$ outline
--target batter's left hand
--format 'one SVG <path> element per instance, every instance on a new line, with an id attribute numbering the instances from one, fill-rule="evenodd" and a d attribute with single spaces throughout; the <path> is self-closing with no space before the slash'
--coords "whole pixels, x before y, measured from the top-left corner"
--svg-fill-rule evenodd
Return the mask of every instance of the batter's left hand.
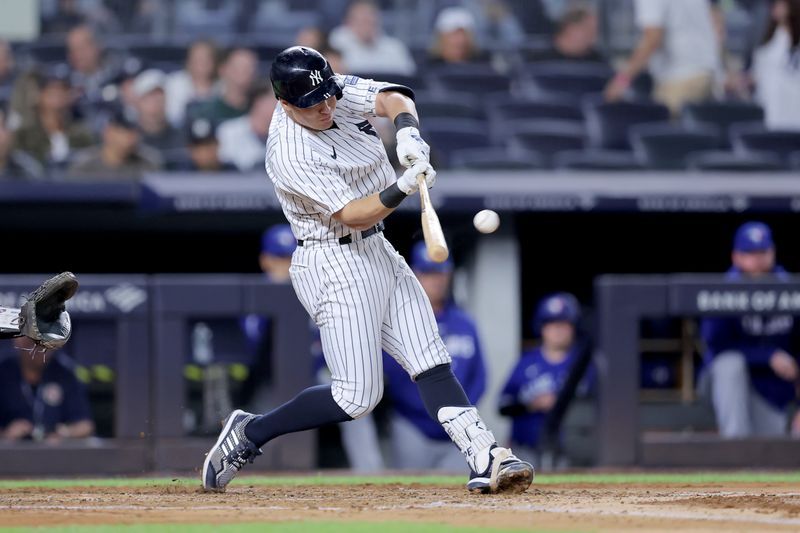
<path id="1" fill-rule="evenodd" d="M 433 187 L 436 179 L 436 172 L 430 164 L 426 162 L 418 162 L 403 173 L 397 181 L 398 188 L 406 194 L 410 195 L 418 191 L 418 187 L 417 176 L 421 174 L 425 174 L 426 184 L 428 188 Z"/>
<path id="2" fill-rule="evenodd" d="M 397 145 L 396 150 L 399 162 L 407 168 L 411 167 L 414 163 L 421 162 L 427 163 L 429 161 L 430 147 L 421 137 L 418 129 L 414 127 L 405 127 L 396 132 Z"/>

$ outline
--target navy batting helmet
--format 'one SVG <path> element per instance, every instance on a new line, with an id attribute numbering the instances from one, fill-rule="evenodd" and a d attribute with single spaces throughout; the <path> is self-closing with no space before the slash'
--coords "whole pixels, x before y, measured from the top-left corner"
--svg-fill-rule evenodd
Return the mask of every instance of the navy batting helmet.
<path id="1" fill-rule="evenodd" d="M 341 98 L 342 92 L 342 87 L 325 57 L 317 51 L 309 47 L 295 46 L 282 51 L 275 59 L 271 66 L 270 77 L 276 98 L 282 99 L 299 108 L 307 108 L 317 104 L 332 96 Z"/>
<path id="2" fill-rule="evenodd" d="M 536 334 L 540 334 L 542 327 L 549 322 L 560 321 L 568 322 L 576 325 L 580 316 L 580 306 L 574 295 L 564 292 L 550 295 L 541 300 L 536 311 L 533 322 L 533 327 Z"/>

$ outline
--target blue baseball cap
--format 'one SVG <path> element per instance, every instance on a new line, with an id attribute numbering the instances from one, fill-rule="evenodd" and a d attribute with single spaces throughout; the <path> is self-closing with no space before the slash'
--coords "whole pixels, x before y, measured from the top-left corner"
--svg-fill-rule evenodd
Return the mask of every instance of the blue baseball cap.
<path id="1" fill-rule="evenodd" d="M 574 295 L 565 292 L 561 292 L 547 296 L 540 301 L 535 314 L 533 324 L 534 331 L 538 333 L 544 325 L 550 322 L 561 321 L 565 321 L 575 325 L 578 321 L 580 314 L 580 307 L 578 302 Z"/>
<path id="2" fill-rule="evenodd" d="M 288 257 L 292 255 L 297 245 L 297 241 L 292 232 L 289 224 L 278 224 L 267 229 L 262 236 L 261 252 L 275 256 L 284 257 Z"/>
<path id="3" fill-rule="evenodd" d="M 772 235 L 770 227 L 761 222 L 747 222 L 738 228 L 735 235 L 733 247 L 735 251 L 740 252 L 748 253 L 768 250 L 774 246 Z"/>
<path id="4" fill-rule="evenodd" d="M 413 270 L 423 273 L 450 273 L 453 269 L 453 261 L 449 258 L 443 262 L 439 263 L 432 260 L 429 255 L 424 241 L 420 241 L 413 246 L 411 256 L 411 266 Z"/>

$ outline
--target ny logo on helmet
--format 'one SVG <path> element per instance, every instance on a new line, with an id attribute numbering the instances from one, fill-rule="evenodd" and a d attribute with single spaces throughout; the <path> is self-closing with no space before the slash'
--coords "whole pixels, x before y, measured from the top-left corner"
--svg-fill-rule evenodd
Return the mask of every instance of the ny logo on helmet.
<path id="1" fill-rule="evenodd" d="M 320 84 L 323 80 L 320 71 L 316 70 L 310 73 L 310 79 L 313 85 L 315 86 Z"/>

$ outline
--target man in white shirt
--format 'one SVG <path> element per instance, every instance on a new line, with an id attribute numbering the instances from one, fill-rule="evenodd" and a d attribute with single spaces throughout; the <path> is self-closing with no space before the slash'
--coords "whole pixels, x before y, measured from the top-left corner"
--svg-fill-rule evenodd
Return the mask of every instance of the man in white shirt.
<path id="1" fill-rule="evenodd" d="M 612 102 L 623 97 L 633 79 L 648 65 L 655 82 L 654 98 L 669 107 L 673 114 L 678 114 L 685 103 L 705 100 L 711 96 L 714 76 L 720 65 L 718 40 L 713 21 L 713 7 L 708 0 L 635 0 L 635 11 L 637 24 L 643 33 L 639 42 L 631 57 L 606 88 L 606 98 Z"/>
<path id="2" fill-rule="evenodd" d="M 273 113 L 277 102 L 270 85 L 264 84 L 256 87 L 249 95 L 248 114 L 238 118 L 227 120 L 220 125 L 217 131 L 217 137 L 219 141 L 219 157 L 224 162 L 233 164 L 239 171 L 249 171 L 263 164 L 266 151 L 266 142 Z"/>
<path id="3" fill-rule="evenodd" d="M 348 8 L 345 24 L 332 30 L 329 39 L 331 45 L 342 52 L 344 62 L 353 73 L 391 73 L 405 75 L 413 75 L 416 70 L 416 65 L 406 45 L 398 39 L 382 33 L 380 10 L 372 0 L 354 0 Z"/>

